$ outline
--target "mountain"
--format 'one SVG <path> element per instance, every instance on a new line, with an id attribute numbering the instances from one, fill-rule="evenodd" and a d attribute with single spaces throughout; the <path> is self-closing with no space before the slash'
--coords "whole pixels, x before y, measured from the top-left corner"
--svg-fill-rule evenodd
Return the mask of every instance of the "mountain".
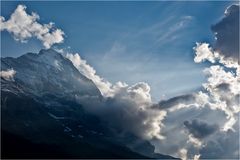
<path id="1" fill-rule="evenodd" d="M 5 58 L 1 58 L 1 70 L 13 69 L 16 71 L 16 75 L 13 77 L 18 85 L 24 86 L 25 91 L 31 94 L 38 96 L 42 96 L 48 94 L 52 94 L 58 96 L 62 96 L 66 97 L 66 95 L 74 97 L 75 94 L 80 95 L 101 96 L 100 92 L 93 82 L 84 76 L 73 66 L 72 62 L 54 50 L 50 49 L 46 50 L 41 50 L 38 55 L 33 53 L 28 53 L 17 58 L 13 58 L 9 57 Z"/>
<path id="2" fill-rule="evenodd" d="M 173 157 L 154 153 L 154 147 L 148 142 L 129 134 L 128 138 L 120 137 L 111 131 L 109 127 L 104 125 L 99 118 L 86 111 L 80 101 L 75 100 L 78 96 L 89 97 L 87 96 L 98 97 L 101 101 L 102 97 L 100 92 L 93 82 L 78 71 L 69 60 L 56 51 L 50 49 L 48 50 L 41 50 L 38 54 L 32 53 L 28 53 L 17 58 L 1 58 L 1 70 L 15 69 L 16 73 L 13 80 L 1 78 L 1 134 L 2 144 L 1 148 L 2 154 L 2 158 L 133 158 L 137 159 L 148 158 L 161 158 L 168 159 Z"/>

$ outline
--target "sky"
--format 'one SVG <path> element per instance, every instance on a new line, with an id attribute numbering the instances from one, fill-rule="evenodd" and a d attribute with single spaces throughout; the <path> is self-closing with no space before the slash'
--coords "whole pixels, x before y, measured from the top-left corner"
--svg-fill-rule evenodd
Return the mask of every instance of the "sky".
<path id="1" fill-rule="evenodd" d="M 1 57 L 11 56 L 16 57 L 28 52 L 37 52 L 42 48 L 52 48 L 57 50 L 66 58 L 70 60 L 76 69 L 82 74 L 91 79 L 102 94 L 101 99 L 94 96 L 80 96 L 76 98 L 83 105 L 85 110 L 98 116 L 104 123 L 124 133 L 131 133 L 136 136 L 149 141 L 154 145 L 156 152 L 186 159 L 212 158 L 239 159 L 239 143 L 235 140 L 239 138 L 239 115 L 240 111 L 239 100 L 240 95 L 239 36 L 239 5 L 234 2 L 166 2 L 55 2 L 2 2 L 1 15 Z M 19 78 L 18 68 L 9 68 L 1 73 L 1 78 L 12 80 Z M 57 68 L 59 63 L 49 63 Z"/>
<path id="2" fill-rule="evenodd" d="M 23 4 L 27 6 L 27 12 L 36 12 L 40 17 L 39 22 L 44 23 L 54 22 L 56 27 L 64 31 L 64 43 L 56 44 L 52 48 L 65 49 L 71 52 L 76 52 L 92 66 L 94 67 L 97 73 L 110 82 L 114 83 L 120 80 L 129 84 L 133 84 L 140 81 L 147 82 L 151 87 L 152 98 L 156 101 L 185 93 L 189 93 L 200 88 L 205 79 L 202 70 L 208 63 L 200 64 L 195 64 L 193 61 L 194 53 L 193 48 L 196 42 L 202 42 L 213 43 L 214 37 L 210 27 L 221 19 L 224 11 L 233 2 L 226 2 L 222 1 L 214 2 L 177 2 L 173 1 L 169 2 L 165 1 L 159 2 L 76 2 L 27 2 L 1 1 L 1 15 L 7 20 L 18 4 Z M 5 57 L 9 56 L 16 57 L 29 52 L 33 52 L 37 53 L 44 47 L 39 40 L 32 38 L 26 43 L 16 42 L 6 30 L 1 33 L 1 56 Z"/>

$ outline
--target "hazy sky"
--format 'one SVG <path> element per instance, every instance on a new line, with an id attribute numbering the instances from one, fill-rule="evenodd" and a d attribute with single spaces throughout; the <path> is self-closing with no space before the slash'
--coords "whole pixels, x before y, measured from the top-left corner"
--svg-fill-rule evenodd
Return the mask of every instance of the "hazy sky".
<path id="1" fill-rule="evenodd" d="M 120 80 L 132 84 L 141 81 L 147 82 L 151 87 L 151 92 L 154 100 L 159 100 L 163 95 L 170 97 L 193 91 L 200 88 L 204 78 L 202 71 L 207 64 L 195 64 L 193 60 L 194 54 L 193 48 L 196 42 L 205 42 L 212 43 L 214 40 L 210 27 L 221 19 L 225 9 L 233 2 L 53 2 L 1 2 L 1 15 L 7 20 L 18 4 L 25 4 L 29 13 L 33 11 L 40 15 L 39 22 L 44 23 L 54 22 L 56 27 L 62 29 L 65 33 L 64 43 L 53 46 L 59 48 L 68 48 L 68 51 L 79 53 L 90 65 L 94 67 L 99 75 L 113 83 Z M 12 56 L 16 57 L 27 52 L 38 52 L 43 46 L 39 40 L 31 39 L 26 43 L 21 43 L 14 40 L 8 32 L 1 32 L 1 57 Z"/>

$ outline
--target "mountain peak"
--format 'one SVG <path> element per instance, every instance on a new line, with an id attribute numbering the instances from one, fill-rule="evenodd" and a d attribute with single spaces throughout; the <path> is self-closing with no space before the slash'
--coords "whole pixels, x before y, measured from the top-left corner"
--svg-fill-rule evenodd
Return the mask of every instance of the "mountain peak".
<path id="1" fill-rule="evenodd" d="M 16 75 L 14 77 L 15 82 L 20 84 L 26 88 L 30 92 L 37 95 L 48 94 L 64 96 L 70 96 L 72 97 L 77 96 L 88 95 L 101 96 L 100 92 L 93 82 L 80 73 L 74 66 L 69 59 L 65 58 L 63 55 L 52 49 L 42 49 L 38 54 L 32 53 L 28 53 L 17 58 L 1 58 L 1 69 L 5 70 L 13 68 L 16 72 Z"/>

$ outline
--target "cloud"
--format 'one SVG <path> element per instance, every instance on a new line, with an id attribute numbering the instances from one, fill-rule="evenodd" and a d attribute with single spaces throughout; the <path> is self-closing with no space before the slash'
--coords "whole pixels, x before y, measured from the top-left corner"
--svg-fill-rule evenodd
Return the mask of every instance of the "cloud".
<path id="1" fill-rule="evenodd" d="M 108 97 L 113 96 L 115 91 L 116 90 L 120 87 L 123 87 L 127 85 L 127 84 L 121 82 L 117 82 L 117 84 L 115 85 L 113 85 L 108 81 L 104 79 L 98 75 L 96 74 L 96 70 L 91 66 L 87 63 L 87 61 L 82 59 L 78 53 L 73 54 L 71 53 L 67 53 L 66 52 L 65 57 L 72 61 L 73 64 L 79 71 L 81 73 L 85 76 L 93 81 L 98 88 L 102 94 L 103 96 Z"/>
<path id="2" fill-rule="evenodd" d="M 195 102 L 195 98 L 194 95 L 190 94 L 186 95 L 182 95 L 171 98 L 167 100 L 163 100 L 153 106 L 154 107 L 161 109 L 169 109 L 173 107 L 173 106 L 177 106 L 178 104 L 183 103 L 186 105 L 193 104 Z"/>
<path id="3" fill-rule="evenodd" d="M 211 139 L 206 143 L 204 147 L 200 149 L 199 153 L 201 154 L 201 158 L 204 159 L 215 159 L 218 157 L 222 159 L 239 159 L 239 142 L 238 144 L 239 138 L 239 132 L 227 131 L 229 132 L 220 132 L 216 134 L 215 133 L 215 137 Z"/>
<path id="4" fill-rule="evenodd" d="M 186 28 L 193 19 L 193 17 L 191 16 L 183 16 L 181 17 L 180 17 L 178 21 L 174 24 L 168 27 L 168 30 L 160 35 L 157 40 L 157 42 L 164 43 L 168 43 L 173 41 L 178 38 L 178 35 L 182 29 Z"/>
<path id="5" fill-rule="evenodd" d="M 64 39 L 64 32 L 60 29 L 55 28 L 53 23 L 51 22 L 48 24 L 41 24 L 38 22 L 36 22 L 40 19 L 39 15 L 33 12 L 30 14 L 27 13 L 26 10 L 27 7 L 23 5 L 18 5 L 14 12 L 11 14 L 10 18 L 6 21 L 4 17 L 0 16 L 0 30 L 3 31 L 5 30 L 12 34 L 15 40 L 22 42 L 26 42 L 29 39 L 34 37 L 41 41 L 43 44 L 45 48 L 49 48 L 54 44 L 58 43 L 62 43 Z"/>
<path id="6" fill-rule="evenodd" d="M 224 18 L 219 22 L 211 27 L 212 30 L 215 34 L 216 39 L 216 43 L 214 47 L 215 50 L 224 56 L 224 57 L 229 58 L 229 57 L 239 61 L 239 5 L 235 4 L 237 5 L 232 5 L 227 8 L 224 14 Z"/>
<path id="7" fill-rule="evenodd" d="M 186 128 L 189 132 L 190 133 L 196 138 L 201 139 L 206 137 L 212 134 L 218 130 L 218 125 L 214 124 L 211 124 L 213 125 L 207 123 L 203 121 L 200 121 L 196 119 L 194 119 L 194 120 L 190 122 L 188 121 L 184 121 L 184 124 Z"/>
<path id="8" fill-rule="evenodd" d="M 2 79 L 3 78 L 6 80 L 15 80 L 13 79 L 15 74 L 16 74 L 16 71 L 12 69 L 8 69 L 7 71 L 3 71 L 3 69 L 0 73 Z"/>
<path id="9" fill-rule="evenodd" d="M 140 138 L 147 140 L 154 139 L 152 138 L 159 139 L 164 139 L 164 136 L 161 135 L 161 130 L 163 126 L 164 126 L 162 122 L 166 115 L 166 112 L 161 110 L 152 108 L 152 103 L 151 98 L 149 95 L 150 87 L 145 82 L 140 82 L 130 86 L 118 84 L 120 85 L 114 85 L 115 89 L 115 94 L 110 97 L 106 97 L 102 100 L 98 99 L 88 99 L 90 98 L 85 99 L 82 97 L 77 97 L 77 100 L 84 106 L 86 106 L 85 109 L 93 114 L 98 116 L 104 123 L 106 125 L 111 128 L 115 132 L 117 136 L 124 136 L 131 134 Z"/>
<path id="10" fill-rule="evenodd" d="M 143 82 L 139 82 L 132 86 L 127 89 L 127 91 L 129 94 L 129 96 L 140 104 L 145 103 L 151 103 L 150 87 L 147 83 Z"/>
<path id="11" fill-rule="evenodd" d="M 166 138 L 162 141 L 151 141 L 155 146 L 157 151 L 163 152 L 175 156 L 194 158 L 214 158 L 239 158 L 239 147 L 237 139 L 239 139 L 239 126 L 238 128 L 240 107 L 239 102 L 240 94 L 240 67 L 237 60 L 237 56 L 239 53 L 239 48 L 235 45 L 234 38 L 239 32 L 234 32 L 235 23 L 229 20 L 229 24 L 224 20 L 225 25 L 226 25 L 224 30 L 219 30 L 219 32 L 216 36 L 217 40 L 216 44 L 213 49 L 209 43 L 197 43 L 194 48 L 195 52 L 194 62 L 201 63 L 206 61 L 210 61 L 210 67 L 205 68 L 203 71 L 207 79 L 205 83 L 202 83 L 202 90 L 188 95 L 184 95 L 171 98 L 168 100 L 161 101 L 153 107 L 166 110 L 167 114 L 163 122 L 164 126 L 162 129 L 162 134 Z M 239 6 L 230 6 L 227 10 L 225 18 L 228 16 L 232 16 L 230 12 L 239 12 Z M 231 33 L 232 39 L 223 34 Z M 219 45 L 221 40 L 222 48 Z M 184 128 L 187 132 L 181 130 Z M 224 41 L 230 41 L 225 43 Z M 175 145 L 176 142 L 179 145 Z M 229 44 L 230 42 L 234 44 Z"/>
<path id="12" fill-rule="evenodd" d="M 187 150 L 184 148 L 183 148 L 179 150 L 179 157 L 183 160 L 187 160 L 188 159 L 187 156 Z"/>
<path id="13" fill-rule="evenodd" d="M 240 82 L 240 78 L 238 73 L 233 74 L 235 73 L 229 71 L 225 71 L 224 68 L 218 65 L 214 65 L 209 68 L 208 68 L 203 71 L 207 74 L 208 78 L 207 80 L 208 82 L 203 84 L 203 87 L 208 91 L 208 95 L 210 100 L 207 104 L 208 105 L 213 109 L 219 109 L 225 112 L 226 116 L 228 120 L 225 124 L 223 128 L 224 131 L 227 131 L 229 129 L 235 130 L 231 127 L 236 123 L 236 119 L 240 110 L 239 102 L 238 101 L 240 90 L 239 84 Z"/>
<path id="14" fill-rule="evenodd" d="M 213 63 L 215 62 L 216 57 L 215 57 L 211 48 L 209 48 L 209 44 L 205 43 L 195 43 L 198 45 L 195 47 L 194 48 L 196 55 L 194 58 L 194 60 L 196 63 L 205 62 L 203 61 L 207 60 Z"/>
<path id="15" fill-rule="evenodd" d="M 229 68 L 237 68 L 239 71 L 239 66 L 237 61 L 230 57 L 227 57 L 214 50 L 212 47 L 210 47 L 208 43 L 199 43 L 197 42 L 195 47 L 193 48 L 195 51 L 195 56 L 194 61 L 195 63 L 199 63 L 203 62 L 208 61 L 212 63 L 214 63 L 218 62 Z"/>
<path id="16" fill-rule="evenodd" d="M 206 60 L 213 64 L 208 68 L 204 69 L 204 72 L 207 77 L 207 83 L 204 83 L 203 86 L 206 89 L 205 96 L 209 100 L 205 100 L 205 105 L 207 105 L 214 110 L 219 109 L 225 112 L 228 120 L 224 125 L 223 130 L 226 131 L 229 129 L 233 129 L 232 127 L 236 122 L 237 113 L 240 113 L 240 108 L 239 103 L 237 99 L 239 98 L 240 88 L 238 84 L 240 83 L 240 67 L 237 61 L 235 61 L 231 58 L 226 58 L 218 52 L 213 50 L 207 43 L 197 43 L 197 46 L 193 49 L 197 52 L 194 60 L 197 64 Z M 227 71 L 230 69 L 235 69 L 232 71 Z M 228 70 L 224 69 L 228 67 Z M 199 99 L 203 99 L 200 96 Z"/>
<path id="17" fill-rule="evenodd" d="M 79 71 L 81 73 L 93 81 L 98 88 L 102 94 L 104 98 L 103 100 L 90 97 L 77 97 L 78 101 L 85 106 L 85 109 L 101 118 L 105 123 L 107 125 L 117 132 L 115 134 L 123 135 L 132 134 L 143 139 L 147 139 L 147 140 L 155 138 L 158 139 L 164 139 L 164 136 L 161 135 L 161 128 L 164 126 L 162 122 L 166 115 L 166 111 L 161 110 L 153 108 L 153 104 L 150 93 L 150 87 L 147 83 L 143 82 L 139 82 L 130 86 L 128 84 L 121 82 L 117 82 L 116 84 L 112 84 L 96 74 L 96 70 L 91 66 L 87 62 L 87 61 L 82 59 L 78 53 L 73 54 L 71 53 L 61 53 L 67 58 L 72 61 L 73 64 Z"/>
<path id="18" fill-rule="evenodd" d="M 191 134 L 189 134 L 188 137 L 188 139 L 187 143 L 192 143 L 194 147 L 199 148 L 201 148 L 203 144 L 202 145 L 202 141 L 197 138 L 196 138 Z"/>

